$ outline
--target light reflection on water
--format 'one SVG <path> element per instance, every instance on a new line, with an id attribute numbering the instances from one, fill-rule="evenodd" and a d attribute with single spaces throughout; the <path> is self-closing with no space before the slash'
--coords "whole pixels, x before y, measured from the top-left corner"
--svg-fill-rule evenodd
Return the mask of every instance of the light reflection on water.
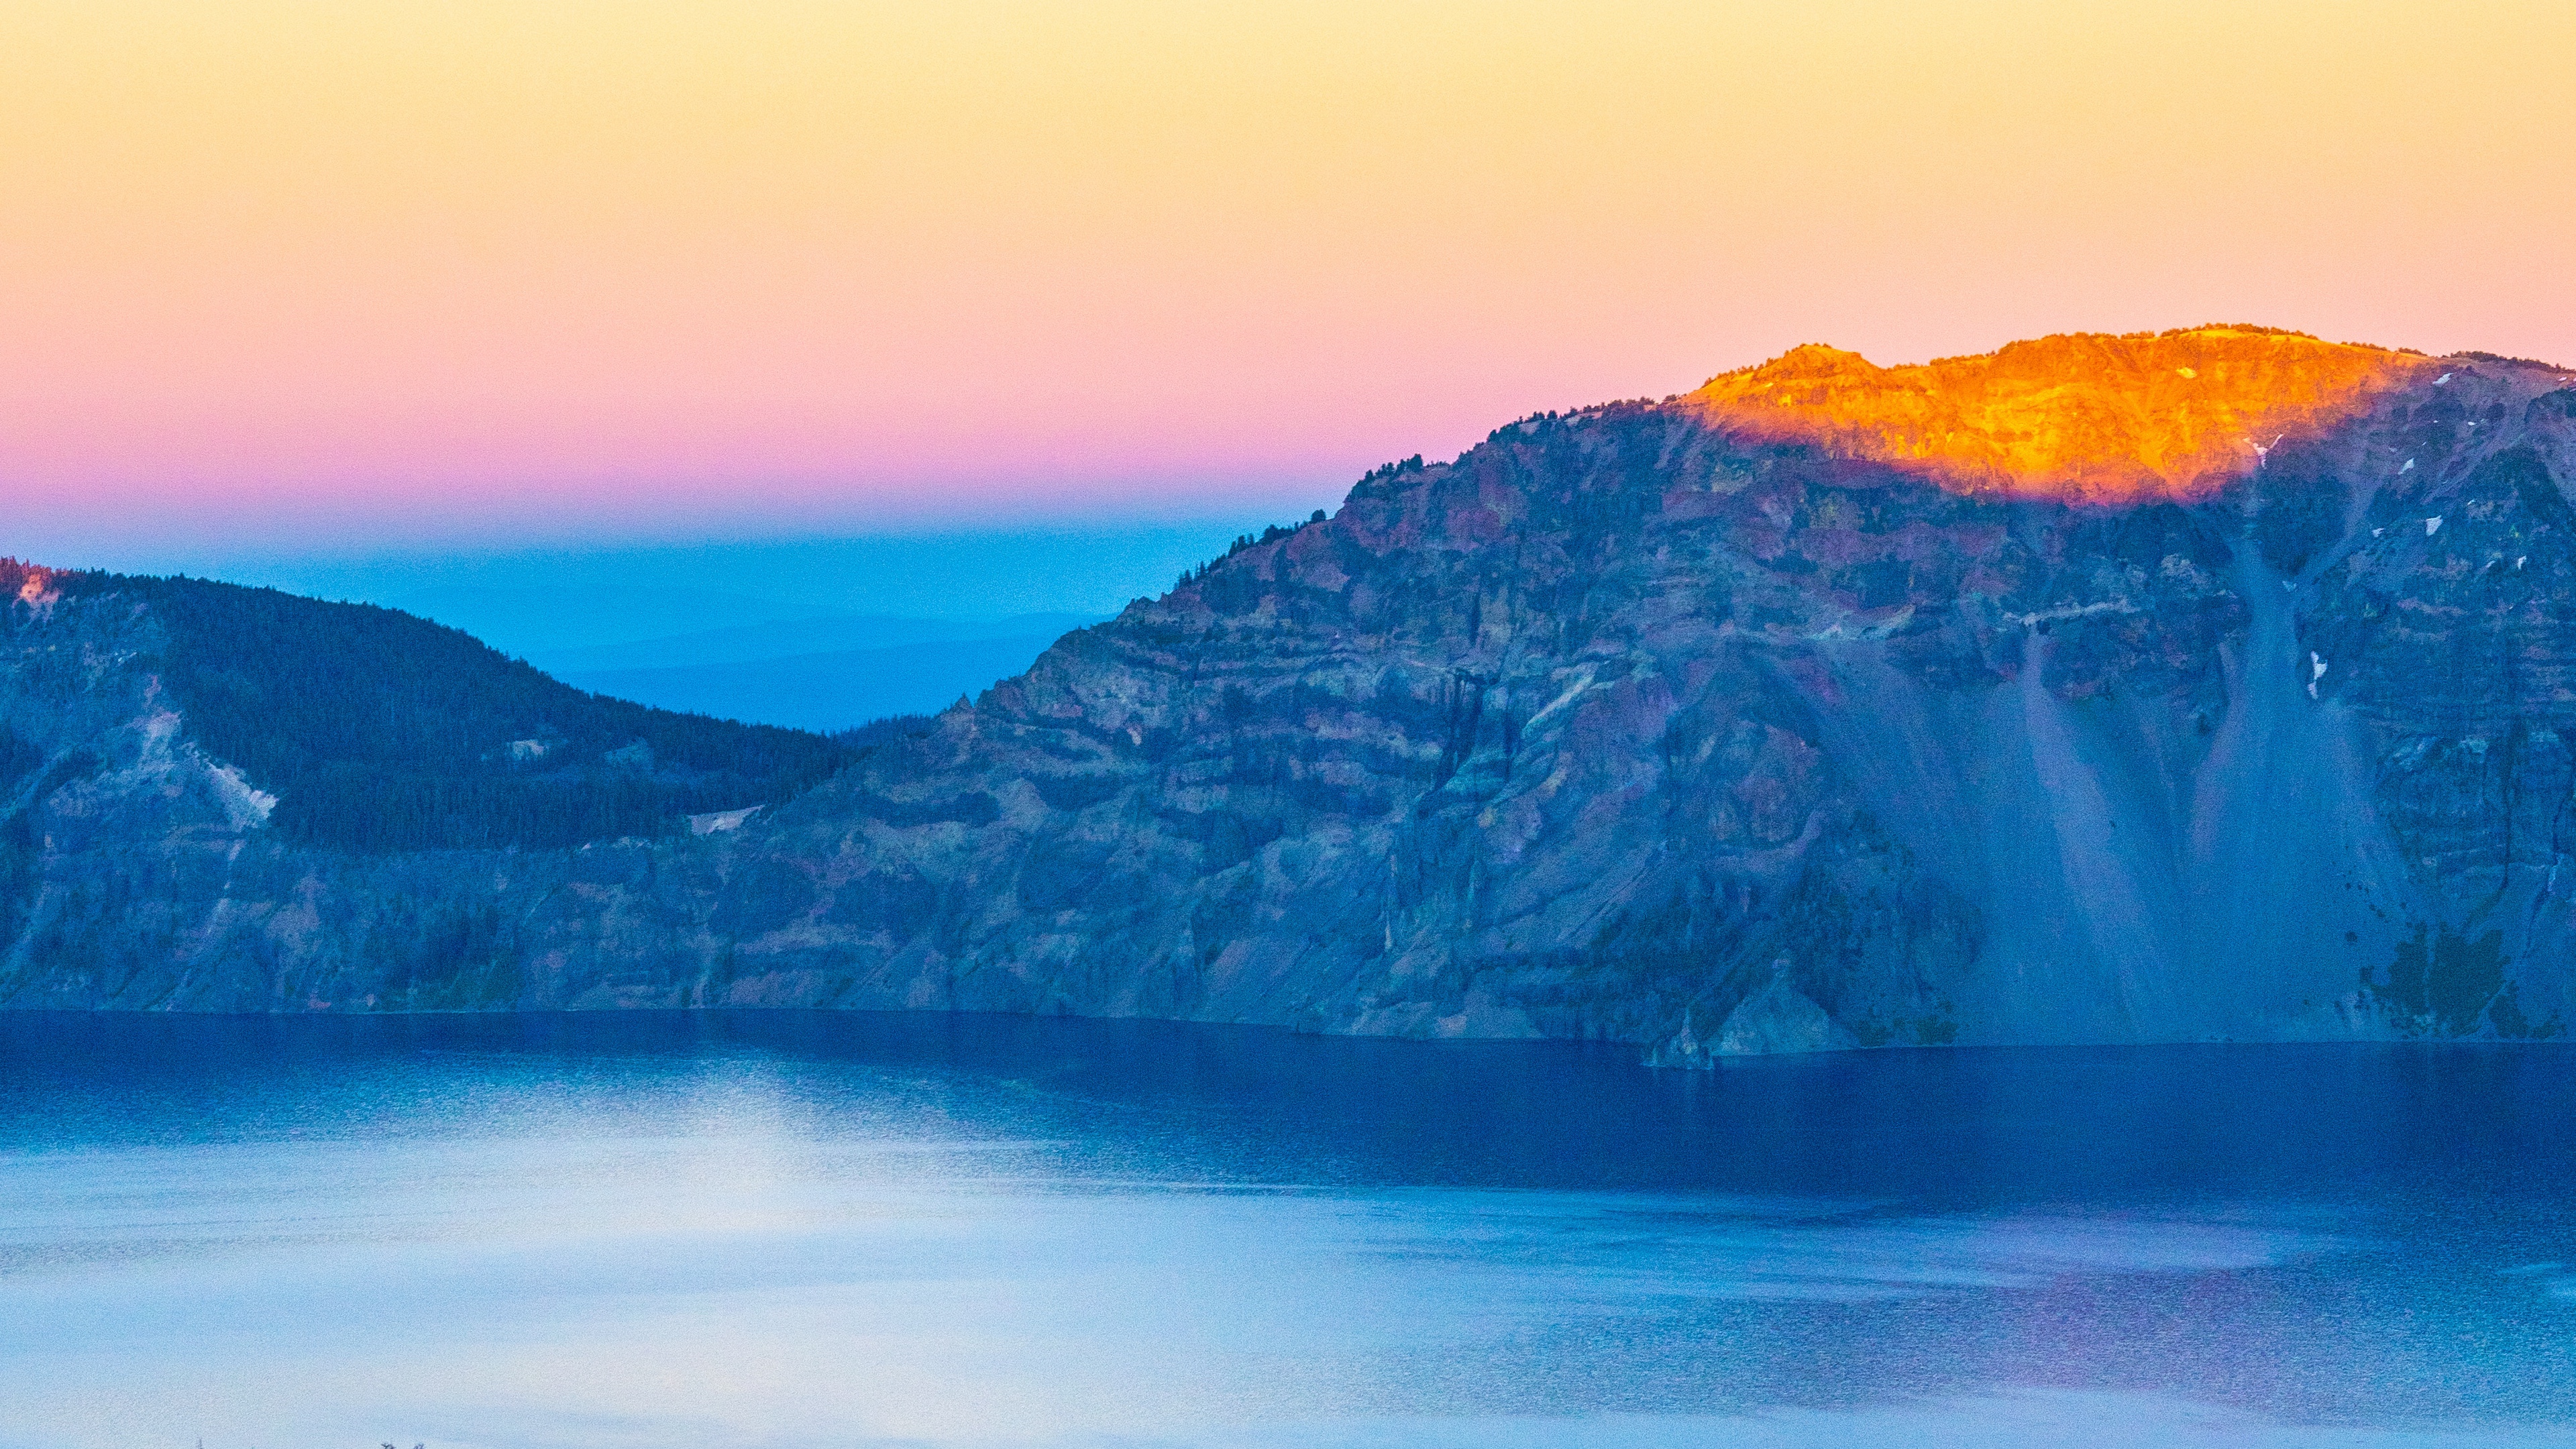
<path id="1" fill-rule="evenodd" d="M 0 1446 L 465 1446 L 1150 1445 L 2223 1444 L 2238 1446 L 2576 1443 L 2575 1051 L 2318 1047 L 1888 1053 L 1760 1063 L 1702 1077 L 1642 1072 L 1611 1050 L 1325 1041 L 1243 1029 L 1020 1020 L 757 1015 L 330 1022 L 0 1017 Z"/>

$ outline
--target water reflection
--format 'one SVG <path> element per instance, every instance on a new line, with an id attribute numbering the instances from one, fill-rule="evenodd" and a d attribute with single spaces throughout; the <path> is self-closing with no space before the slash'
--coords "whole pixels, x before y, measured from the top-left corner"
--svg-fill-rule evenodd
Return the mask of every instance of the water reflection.
<path id="1" fill-rule="evenodd" d="M 2191 1443 L 2555 1442 L 2576 1411 L 2570 1224 L 2576 1057 L 2561 1049 L 2310 1047 L 1894 1053 L 1762 1062 L 1699 1077 L 1645 1072 L 1611 1049 L 1333 1041 L 1246 1029 L 1000 1019 L 730 1013 L 721 1016 L 250 1021 L 0 1016 L 0 1445 L 474 1445 Z"/>

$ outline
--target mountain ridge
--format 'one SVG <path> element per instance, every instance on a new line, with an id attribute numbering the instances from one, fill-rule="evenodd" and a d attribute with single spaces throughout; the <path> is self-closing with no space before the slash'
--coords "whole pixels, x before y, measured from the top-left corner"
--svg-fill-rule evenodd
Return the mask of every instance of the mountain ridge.
<path id="1" fill-rule="evenodd" d="M 2165 490 L 2115 491 L 2079 436 L 2060 491 L 2014 488 L 1975 447 L 1959 475 L 1927 467 L 1908 434 L 1770 433 L 1691 396 L 1524 418 L 1453 461 L 1377 469 L 1329 519 L 1263 539 L 1048 650 L 1030 670 L 939 716 L 860 731 L 833 777 L 724 834 L 447 863 L 293 853 L 199 808 L 190 828 L 236 852 L 229 887 L 192 896 L 190 931 L 162 940 L 108 907 L 68 908 L 182 848 L 135 835 L 108 853 L 47 848 L 0 977 L 7 1005 L 227 1009 L 809 1005 L 1168 1016 L 1380 1034 L 1614 1037 L 1684 1065 L 1731 1053 L 1897 1044 L 2560 1035 L 2576 1012 L 2567 840 L 2576 839 L 2576 380 L 2560 368 L 2460 355 L 2404 365 L 2259 451 L 2141 453 Z M 9 605 L 18 660 L 63 619 Z M 397 896 L 449 925 L 405 930 L 382 903 Z M 461 941 L 385 964 L 383 941 Z M 2071 360 L 2114 354 L 2117 337 L 2056 349 Z M 1813 354 L 1792 366 L 1870 376 Z"/>
<path id="2" fill-rule="evenodd" d="M 1715 422 L 1765 440 L 1806 442 L 1833 453 L 1915 468 L 1943 487 L 2107 504 L 2208 497 L 2284 440 L 2308 440 L 2366 411 L 2374 397 L 2440 371 L 2437 360 L 2394 349 L 2324 342 L 2306 334 L 2238 325 L 2119 335 L 2060 334 L 2009 344 L 1996 351 L 1886 369 L 1831 347 L 1806 345 L 1763 364 L 1714 378 L 1688 396 Z"/>
<path id="3" fill-rule="evenodd" d="M 785 731 L 690 718 L 580 693 L 456 630 L 397 611 L 198 580 L 60 572 L 0 560 L 0 586 L 11 582 L 28 622 L 78 635 L 78 662 L 21 652 L 9 683 L 0 734 L 52 736 L 54 748 L 89 749 L 96 743 L 50 731 L 24 692 L 30 677 L 67 683 L 57 671 L 69 664 L 88 693 L 121 673 L 133 683 L 131 721 L 155 770 L 197 759 L 234 806 L 233 816 L 305 846 L 371 851 L 567 845 L 599 836 L 675 830 L 689 813 L 773 801 L 826 775 L 838 755 L 829 741 Z"/>

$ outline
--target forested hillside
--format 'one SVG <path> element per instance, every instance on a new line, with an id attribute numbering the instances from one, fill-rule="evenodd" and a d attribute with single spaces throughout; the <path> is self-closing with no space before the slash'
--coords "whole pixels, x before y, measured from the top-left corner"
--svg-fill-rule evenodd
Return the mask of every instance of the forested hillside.
<path id="1" fill-rule="evenodd" d="M 2558 1038 L 2576 1022 L 2576 460 L 2576 372 L 2227 329 L 2053 339 L 1907 369 L 1810 347 L 1679 398 L 1523 418 L 1451 462 L 1378 469 L 1326 520 L 1250 538 L 1167 594 L 1072 635 L 966 706 L 825 739 L 683 719 L 586 697 L 420 620 L 204 584 L 26 577 L 0 611 L 0 763 L 25 774 L 0 859 L 0 1006 L 228 1010 L 812 1006 L 1145 1015 L 1406 1035 L 1544 1035 L 1636 1041 L 1667 1062 L 1846 1046 L 2431 1037 Z M 829 770 L 831 778 L 719 835 L 678 837 L 679 814 L 774 799 Z M 514 853 L 396 852 L 398 845 L 563 843 L 629 832 L 663 837 Z"/>
<path id="2" fill-rule="evenodd" d="M 156 674 L 187 738 L 276 800 L 268 826 L 289 842 L 362 851 L 556 846 L 678 829 L 686 814 L 778 802 L 831 774 L 844 751 L 818 735 L 667 712 L 580 692 L 461 633 L 397 611 L 183 578 L 150 579 L 89 574 L 56 576 L 63 609 L 130 598 L 158 627 Z"/>

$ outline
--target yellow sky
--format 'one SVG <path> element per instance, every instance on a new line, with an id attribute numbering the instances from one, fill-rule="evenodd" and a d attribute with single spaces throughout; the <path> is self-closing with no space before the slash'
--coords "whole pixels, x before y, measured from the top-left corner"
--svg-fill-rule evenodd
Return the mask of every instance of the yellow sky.
<path id="1" fill-rule="evenodd" d="M 613 511 L 674 526 L 745 510 L 817 522 L 882 514 L 1177 506 L 1255 480 L 1345 476 L 1389 455 L 1451 451 L 1519 412 L 1685 387 L 1809 339 L 1905 361 L 2054 330 L 2249 320 L 2371 341 L 2576 358 L 2575 4 L 1254 4 L 338 3 L 13 0 L 0 29 L 0 489 L 95 504 L 163 498 L 260 510 L 331 507 L 394 529 Z"/>

